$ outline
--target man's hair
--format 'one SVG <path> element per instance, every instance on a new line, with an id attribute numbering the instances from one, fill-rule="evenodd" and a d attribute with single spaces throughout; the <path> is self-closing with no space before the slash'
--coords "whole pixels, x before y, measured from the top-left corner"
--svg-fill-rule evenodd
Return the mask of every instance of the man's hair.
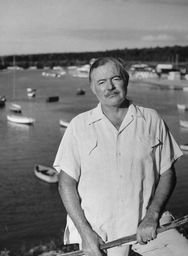
<path id="1" fill-rule="evenodd" d="M 89 82 L 91 82 L 91 77 L 93 70 L 108 63 L 113 63 L 116 67 L 120 73 L 120 75 L 123 80 L 127 85 L 129 80 L 129 75 L 127 71 L 126 72 L 125 63 L 121 58 L 107 57 L 101 57 L 103 58 L 99 58 L 95 60 L 92 64 L 90 68 L 89 75 Z"/>

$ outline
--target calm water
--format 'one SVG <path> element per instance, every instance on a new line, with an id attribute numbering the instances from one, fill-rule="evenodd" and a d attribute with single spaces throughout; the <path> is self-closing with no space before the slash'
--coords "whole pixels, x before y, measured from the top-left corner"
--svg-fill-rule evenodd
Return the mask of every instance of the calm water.
<path id="1" fill-rule="evenodd" d="M 0 178 L 1 182 L 0 191 L 0 249 L 6 248 L 13 250 L 19 249 L 23 246 L 30 247 L 44 241 L 48 241 L 62 236 L 65 223 L 65 218 L 66 214 L 58 193 L 56 184 L 48 184 L 37 179 L 34 175 L 33 170 L 34 164 L 38 163 L 51 166 L 53 162 L 59 143 L 64 131 L 59 125 L 59 118 L 69 121 L 77 114 L 95 106 L 97 101 L 90 91 L 88 84 L 87 79 L 75 78 L 68 75 L 61 78 L 46 78 L 41 76 L 41 71 L 16 71 L 15 86 L 14 87 L 12 71 L 0 72 L 0 95 L 6 95 L 7 99 L 7 103 L 5 108 L 0 110 Z M 183 119 L 188 120 L 188 113 L 184 112 L 177 112 L 176 103 L 188 103 L 188 92 L 168 90 L 161 90 L 155 87 L 149 86 L 141 83 L 135 84 L 130 84 L 128 96 L 136 103 L 144 106 L 156 108 L 166 121 L 178 143 L 184 143 L 188 142 L 188 131 L 179 128 L 179 119 Z M 188 155 L 186 155 L 176 164 L 177 168 L 178 184 L 169 203 L 169 208 L 175 215 L 179 217 L 188 213 L 188 172 L 187 168 L 188 164 Z M 36 118 L 36 123 L 32 126 L 17 125 L 7 122 L 6 115 L 9 111 L 8 107 L 12 99 L 14 94 L 14 101 L 21 105 L 23 110 L 23 114 Z M 37 88 L 37 95 L 35 99 L 28 99 L 26 93 L 26 87 Z M 46 97 L 54 95 L 60 95 L 60 101 L 55 103 L 46 103 Z M 86 95 L 82 96 L 76 96 L 76 89 L 79 87 L 86 89 Z"/>

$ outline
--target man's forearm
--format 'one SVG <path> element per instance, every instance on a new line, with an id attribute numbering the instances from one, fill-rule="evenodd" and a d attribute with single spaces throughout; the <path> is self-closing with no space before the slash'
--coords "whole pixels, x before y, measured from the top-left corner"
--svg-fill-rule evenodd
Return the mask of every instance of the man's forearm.
<path id="1" fill-rule="evenodd" d="M 171 195 L 171 194 L 175 187 L 176 182 L 176 178 L 175 171 L 174 167 L 171 168 L 161 175 L 159 182 L 156 189 L 154 197 L 151 203 L 148 208 L 147 212 L 147 216 L 149 213 L 149 215 L 151 214 L 154 216 L 159 217 L 162 211 L 165 207 L 167 202 Z"/>
<path id="2" fill-rule="evenodd" d="M 174 167 L 172 167 L 172 168 L 168 170 L 163 174 L 161 176 L 158 184 L 152 201 L 148 208 L 145 216 L 141 222 L 140 223 L 137 230 L 137 241 L 142 244 L 147 242 L 151 240 L 152 239 L 156 238 L 156 232 L 160 216 L 174 188 L 176 183 L 176 177 Z"/>
<path id="3" fill-rule="evenodd" d="M 72 178 L 62 171 L 61 172 L 59 176 L 59 192 L 64 205 L 67 211 L 67 212 L 73 221 L 76 227 L 82 238 L 86 236 L 87 233 L 91 231 L 91 227 L 88 222 L 81 207 L 80 200 L 77 190 L 77 182 Z"/>

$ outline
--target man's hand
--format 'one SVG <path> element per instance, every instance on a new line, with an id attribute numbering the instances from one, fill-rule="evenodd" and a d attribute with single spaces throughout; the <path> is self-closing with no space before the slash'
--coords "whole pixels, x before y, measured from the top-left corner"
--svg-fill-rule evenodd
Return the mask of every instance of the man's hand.
<path id="1" fill-rule="evenodd" d="M 161 175 L 157 186 L 151 203 L 144 218 L 139 225 L 137 231 L 137 240 L 140 244 L 144 244 L 153 239 L 156 238 L 156 232 L 159 220 L 160 214 L 165 207 L 166 204 L 175 186 L 176 182 L 176 178 L 174 165 L 171 166 L 171 167 L 162 174 Z"/>
<path id="2" fill-rule="evenodd" d="M 82 237 L 82 250 L 83 250 L 85 255 L 88 256 L 103 256 L 105 255 L 104 251 L 100 250 L 100 245 L 105 243 L 104 242 L 94 231 L 90 231 L 86 236 Z"/>
<path id="3" fill-rule="evenodd" d="M 155 239 L 157 235 L 158 219 L 158 214 L 146 214 L 146 215 L 139 225 L 137 231 L 137 239 L 138 243 L 143 244 L 145 244 L 151 240 Z"/>

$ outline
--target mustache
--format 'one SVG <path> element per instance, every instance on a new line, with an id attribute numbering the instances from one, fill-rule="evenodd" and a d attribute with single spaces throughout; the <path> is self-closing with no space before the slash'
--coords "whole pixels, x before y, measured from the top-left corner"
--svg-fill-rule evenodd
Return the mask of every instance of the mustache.
<path id="1" fill-rule="evenodd" d="M 107 97 L 119 94 L 119 92 L 117 91 L 110 91 L 105 93 L 105 97 Z"/>

